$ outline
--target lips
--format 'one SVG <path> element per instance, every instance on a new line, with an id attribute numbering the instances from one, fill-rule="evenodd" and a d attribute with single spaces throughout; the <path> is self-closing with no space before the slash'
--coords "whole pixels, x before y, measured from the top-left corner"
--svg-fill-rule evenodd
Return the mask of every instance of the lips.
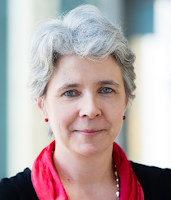
<path id="1" fill-rule="evenodd" d="M 81 130 L 77 130 L 73 131 L 76 132 L 76 133 L 88 136 L 91 136 L 96 135 L 102 132 L 103 131 L 105 130 L 103 129 L 96 130 L 94 129 L 85 129 Z"/>

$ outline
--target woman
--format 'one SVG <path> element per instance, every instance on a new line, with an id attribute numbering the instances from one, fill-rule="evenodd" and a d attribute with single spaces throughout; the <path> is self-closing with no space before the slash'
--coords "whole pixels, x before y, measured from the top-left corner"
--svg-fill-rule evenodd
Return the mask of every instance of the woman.
<path id="1" fill-rule="evenodd" d="M 145 194 L 145 199 L 165 199 L 171 197 L 169 193 L 163 194 L 171 184 L 162 182 L 162 186 L 154 184 L 162 179 L 156 173 L 162 174 L 162 178 L 171 177 L 171 172 L 168 170 L 163 170 L 144 166 L 129 162 L 121 148 L 114 142 L 121 129 L 123 120 L 125 119 L 124 113 L 129 103 L 134 97 L 133 93 L 136 87 L 134 82 L 135 76 L 133 64 L 135 59 L 134 53 L 130 49 L 127 42 L 119 28 L 108 21 L 95 6 L 85 5 L 76 8 L 62 18 L 51 20 L 37 28 L 32 38 L 31 43 L 30 75 L 28 85 L 31 97 L 35 99 L 37 105 L 44 117 L 45 122 L 49 124 L 56 140 L 53 142 L 42 151 L 35 161 L 31 173 L 28 168 L 23 172 L 12 178 L 2 180 L 0 186 L 0 199 L 19 199 L 62 200 L 66 199 L 75 200 L 79 199 L 88 200 L 143 200 Z M 164 190 L 160 189 L 164 186 Z"/>

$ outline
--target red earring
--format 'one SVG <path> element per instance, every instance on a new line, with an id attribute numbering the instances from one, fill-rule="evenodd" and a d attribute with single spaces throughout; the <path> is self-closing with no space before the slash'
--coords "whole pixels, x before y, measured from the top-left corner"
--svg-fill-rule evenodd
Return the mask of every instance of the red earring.
<path id="1" fill-rule="evenodd" d="M 123 116 L 123 120 L 127 119 L 126 118 L 126 116 Z"/>
<path id="2" fill-rule="evenodd" d="M 44 122 L 48 122 L 48 118 L 43 119 L 46 121 Z"/>

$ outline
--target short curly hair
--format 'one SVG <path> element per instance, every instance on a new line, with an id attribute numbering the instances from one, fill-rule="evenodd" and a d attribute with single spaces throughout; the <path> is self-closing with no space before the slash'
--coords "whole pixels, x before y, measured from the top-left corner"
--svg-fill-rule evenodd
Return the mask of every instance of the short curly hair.
<path id="1" fill-rule="evenodd" d="M 123 34 L 120 27 L 111 23 L 94 5 L 81 5 L 72 10 L 65 15 L 61 15 L 56 19 L 50 19 L 45 23 L 39 26 L 32 35 L 30 49 L 30 71 L 28 81 L 28 88 L 32 98 L 38 98 L 43 97 L 46 93 L 46 88 L 55 69 L 55 64 L 61 56 L 70 55 L 75 55 L 79 57 L 84 57 L 95 62 L 104 60 L 110 55 L 115 58 L 121 69 L 126 95 L 129 100 L 133 100 L 135 96 L 133 93 L 136 88 L 135 81 L 134 83 L 135 77 L 134 68 L 133 64 L 135 60 L 135 55 L 130 48 L 127 40 Z"/>

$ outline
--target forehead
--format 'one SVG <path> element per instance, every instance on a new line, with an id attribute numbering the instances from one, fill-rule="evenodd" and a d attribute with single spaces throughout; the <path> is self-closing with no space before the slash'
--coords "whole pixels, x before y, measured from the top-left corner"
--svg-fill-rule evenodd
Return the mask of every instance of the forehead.
<path id="1" fill-rule="evenodd" d="M 93 72 L 93 71 L 97 73 L 102 71 L 109 72 L 115 71 L 115 73 L 121 74 L 121 70 L 120 67 L 115 59 L 111 56 L 107 57 L 105 60 L 101 61 L 92 61 L 85 58 L 79 58 L 78 56 L 72 55 L 68 55 L 66 56 L 62 56 L 58 61 L 55 66 L 56 70 L 54 70 L 58 73 L 62 72 L 65 73 L 66 73 L 71 70 L 72 71 L 82 71 Z"/>
<path id="2" fill-rule="evenodd" d="M 64 56 L 59 59 L 55 66 L 55 71 L 48 85 L 55 85 L 55 87 L 65 83 L 72 83 L 85 84 L 87 85 L 91 83 L 96 83 L 100 81 L 109 80 L 111 80 L 119 84 L 119 85 L 123 85 L 123 81 L 120 67 L 114 58 L 111 56 L 104 60 L 99 62 L 95 62 L 87 59 L 85 58 L 80 58 L 74 55 L 66 55 L 68 56 Z"/>

